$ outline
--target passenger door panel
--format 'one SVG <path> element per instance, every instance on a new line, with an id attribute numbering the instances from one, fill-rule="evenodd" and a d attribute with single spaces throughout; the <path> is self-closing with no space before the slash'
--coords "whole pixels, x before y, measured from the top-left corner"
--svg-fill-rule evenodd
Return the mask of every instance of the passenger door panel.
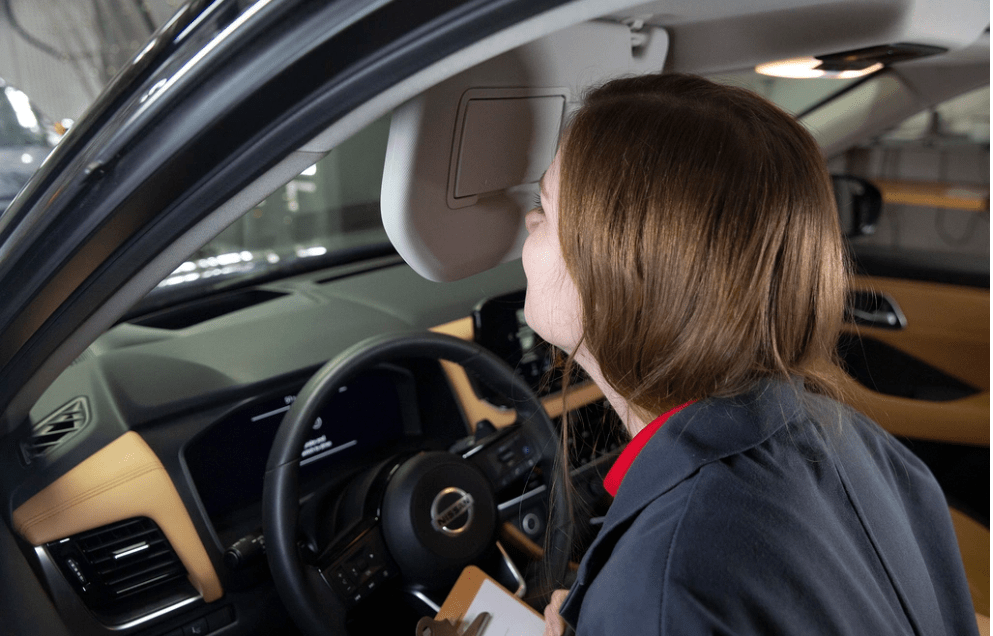
<path id="1" fill-rule="evenodd" d="M 863 276 L 856 276 L 851 289 L 885 294 L 894 301 L 906 320 L 906 327 L 899 329 L 847 324 L 847 334 L 885 344 L 933 370 L 932 376 L 945 374 L 950 379 L 946 384 L 966 387 L 953 399 L 916 399 L 902 395 L 887 394 L 853 381 L 849 385 L 851 403 L 895 435 L 944 442 L 989 445 L 989 290 L 930 282 Z M 888 374 L 904 373 L 906 365 L 895 368 L 882 368 L 877 361 L 869 360 L 869 372 L 879 385 L 885 385 Z M 909 387 L 912 394 L 928 394 L 927 387 Z"/>

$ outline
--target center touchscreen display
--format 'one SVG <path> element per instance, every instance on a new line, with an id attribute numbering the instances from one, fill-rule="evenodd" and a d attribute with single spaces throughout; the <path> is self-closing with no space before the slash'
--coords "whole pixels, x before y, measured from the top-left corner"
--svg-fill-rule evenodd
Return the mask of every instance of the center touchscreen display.
<path id="1" fill-rule="evenodd" d="M 202 502 L 209 516 L 217 519 L 261 500 L 264 472 L 272 442 L 283 418 L 297 397 L 291 393 L 255 403 L 238 411 L 215 424 L 186 448 L 184 456 Z M 301 454 L 301 480 L 305 481 L 318 473 L 332 471 L 343 462 L 400 440 L 404 434 L 401 405 L 393 374 L 386 371 L 374 370 L 361 375 L 338 390 L 311 425 L 311 431 Z"/>

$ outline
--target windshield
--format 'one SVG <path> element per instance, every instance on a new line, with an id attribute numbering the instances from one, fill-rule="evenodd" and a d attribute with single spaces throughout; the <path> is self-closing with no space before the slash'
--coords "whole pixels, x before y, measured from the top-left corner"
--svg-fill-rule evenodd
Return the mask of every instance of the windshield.
<path id="1" fill-rule="evenodd" d="M 348 253 L 366 253 L 360 248 L 379 247 L 389 250 L 389 242 L 381 221 L 379 201 L 390 119 L 388 115 L 368 126 L 260 202 L 184 262 L 152 292 L 151 296 L 161 295 L 177 287 L 185 288 L 196 283 L 209 284 L 234 276 L 300 268 L 304 259 L 311 260 L 315 267 L 342 260 L 341 255 Z"/>
<path id="2" fill-rule="evenodd" d="M 275 277 L 299 270 L 317 268 L 391 250 L 380 216 L 379 199 L 389 126 L 389 115 L 368 126 L 278 189 L 183 262 L 154 289 L 136 311 L 140 313 L 180 298 L 264 277 Z M 752 89 L 792 113 L 799 114 L 858 80 L 773 78 L 748 70 L 715 76 L 711 79 Z M 44 139 L 44 132 L 33 126 L 25 93 L 7 86 L 0 97 L 0 118 L 4 123 L 3 144 L 10 144 L 12 139 Z M 139 50 L 142 38 L 124 40 L 102 32 L 101 21 L 94 19 L 92 25 L 106 37 L 107 45 L 121 49 L 102 66 L 82 69 L 99 73 L 93 77 L 72 76 L 83 84 L 98 85 Z M 76 101 L 52 102 L 45 109 L 60 116 L 79 116 L 67 104 L 82 102 L 85 93 L 65 78 L 57 83 L 80 94 Z M 152 23 L 134 22 L 134 31 L 156 26 L 166 20 L 170 12 L 158 9 L 145 17 Z"/>

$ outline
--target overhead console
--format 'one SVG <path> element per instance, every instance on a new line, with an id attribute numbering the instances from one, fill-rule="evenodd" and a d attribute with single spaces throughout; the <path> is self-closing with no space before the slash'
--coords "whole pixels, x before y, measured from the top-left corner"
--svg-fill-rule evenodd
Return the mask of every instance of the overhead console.
<path id="1" fill-rule="evenodd" d="M 661 71 L 669 45 L 665 30 L 654 28 L 642 30 L 634 40 L 627 25 L 592 21 L 571 27 L 493 58 L 447 80 L 398 107 L 393 111 L 381 197 L 384 227 L 401 256 L 422 276 L 435 281 L 454 281 L 518 257 L 526 234 L 522 220 L 537 194 L 537 182 L 553 158 L 563 124 L 588 87 L 620 74 Z"/>

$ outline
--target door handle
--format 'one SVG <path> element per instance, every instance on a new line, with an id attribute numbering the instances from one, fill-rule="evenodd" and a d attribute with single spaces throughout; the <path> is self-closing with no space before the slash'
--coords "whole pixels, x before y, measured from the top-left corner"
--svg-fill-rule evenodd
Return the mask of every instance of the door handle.
<path id="1" fill-rule="evenodd" d="M 846 312 L 846 319 L 858 325 L 887 329 L 897 330 L 906 328 L 906 318 L 894 299 L 887 294 L 883 293 L 861 290 L 849 291 Z"/>

